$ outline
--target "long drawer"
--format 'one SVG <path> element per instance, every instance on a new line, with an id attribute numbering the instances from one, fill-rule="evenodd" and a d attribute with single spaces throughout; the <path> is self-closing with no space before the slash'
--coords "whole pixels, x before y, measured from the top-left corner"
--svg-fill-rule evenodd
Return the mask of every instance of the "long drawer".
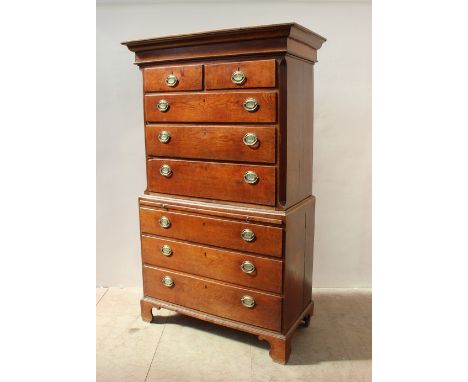
<path id="1" fill-rule="evenodd" d="M 283 264 L 281 260 L 265 258 L 245 253 L 229 251 L 160 237 L 142 235 L 141 239 L 143 263 L 220 280 L 244 286 L 276 293 L 282 293 L 282 278 Z"/>
<path id="2" fill-rule="evenodd" d="M 276 122 L 276 91 L 241 92 L 237 91 L 221 92 L 216 92 L 208 92 L 185 94 L 148 94 L 144 95 L 145 115 L 146 122 L 248 122 L 252 123 L 259 122 Z"/>
<path id="3" fill-rule="evenodd" d="M 147 125 L 145 130 L 146 138 L 146 150 L 148 156 L 234 161 L 241 162 L 275 163 L 276 155 L 276 126 L 218 126 L 196 125 L 185 126 L 165 124 Z"/>
<path id="4" fill-rule="evenodd" d="M 282 298 L 275 295 L 259 292 L 190 275 L 149 266 L 143 266 L 144 296 L 152 297 L 222 317 L 250 324 L 277 331 L 281 331 L 281 320 Z"/>
<path id="5" fill-rule="evenodd" d="M 153 192 L 189 196 L 266 205 L 275 206 L 276 172 L 275 167 L 271 166 L 250 165 L 194 161 L 162 159 L 150 158 L 147 163 L 148 191 Z"/>
<path id="6" fill-rule="evenodd" d="M 177 239 L 247 252 L 251 252 L 278 257 L 282 257 L 282 242 L 283 228 L 250 223 L 179 212 L 167 211 L 154 208 L 140 207 L 140 223 L 141 233 L 145 233 Z"/>

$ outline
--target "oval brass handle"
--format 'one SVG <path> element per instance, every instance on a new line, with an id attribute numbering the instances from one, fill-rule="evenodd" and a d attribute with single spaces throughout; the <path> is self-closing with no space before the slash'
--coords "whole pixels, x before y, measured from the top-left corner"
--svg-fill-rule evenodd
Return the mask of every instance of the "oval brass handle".
<path id="1" fill-rule="evenodd" d="M 243 138 L 243 143 L 248 146 L 253 146 L 257 144 L 258 140 L 258 139 L 255 133 L 246 133 Z"/>
<path id="2" fill-rule="evenodd" d="M 256 267 L 255 266 L 253 263 L 247 260 L 243 262 L 240 267 L 243 272 L 250 274 L 254 272 L 255 272 Z"/>
<path id="3" fill-rule="evenodd" d="M 251 171 L 247 171 L 244 175 L 244 181 L 249 184 L 254 184 L 258 182 L 259 178 L 257 174 L 255 172 Z"/>
<path id="4" fill-rule="evenodd" d="M 167 76 L 165 80 L 166 85 L 167 85 L 171 87 L 175 87 L 178 83 L 178 78 L 173 74 L 171 74 Z"/>
<path id="5" fill-rule="evenodd" d="M 161 253 L 165 256 L 171 256 L 173 252 L 172 253 L 172 248 L 168 245 L 164 244 L 166 245 L 161 246 Z"/>
<path id="6" fill-rule="evenodd" d="M 248 295 L 244 295 L 241 299 L 241 301 L 242 305 L 246 307 L 251 309 L 255 306 L 255 302 L 254 298 Z"/>
<path id="7" fill-rule="evenodd" d="M 259 106 L 259 105 L 256 99 L 254 98 L 248 98 L 244 101 L 243 105 L 245 110 L 246 110 L 249 112 L 253 112 L 257 110 Z"/>
<path id="8" fill-rule="evenodd" d="M 239 70 L 234 71 L 231 76 L 231 81 L 235 84 L 240 85 L 244 83 L 246 79 L 246 77 L 245 73 L 238 69 Z"/>
<path id="9" fill-rule="evenodd" d="M 173 287 L 175 285 L 174 282 L 170 276 L 164 276 L 162 279 L 162 284 L 167 287 Z"/>
<path id="10" fill-rule="evenodd" d="M 161 112 L 165 112 L 169 109 L 170 105 L 169 104 L 166 100 L 162 99 L 158 101 L 157 105 L 157 109 Z"/>
<path id="11" fill-rule="evenodd" d="M 169 219 L 165 216 L 161 216 L 160 220 L 159 218 L 159 223 L 161 227 L 166 229 L 170 227 L 171 223 Z"/>
<path id="12" fill-rule="evenodd" d="M 172 174 L 172 170 L 170 166 L 165 164 L 160 167 L 160 174 L 163 176 L 168 177 Z"/>
<path id="13" fill-rule="evenodd" d="M 168 143 L 170 141 L 171 137 L 171 136 L 170 132 L 166 131 L 160 131 L 158 135 L 158 140 L 162 143 Z"/>
<path id="14" fill-rule="evenodd" d="M 252 242 L 255 238 L 255 233 L 251 230 L 246 228 L 242 230 L 241 235 L 242 239 L 248 242 Z"/>

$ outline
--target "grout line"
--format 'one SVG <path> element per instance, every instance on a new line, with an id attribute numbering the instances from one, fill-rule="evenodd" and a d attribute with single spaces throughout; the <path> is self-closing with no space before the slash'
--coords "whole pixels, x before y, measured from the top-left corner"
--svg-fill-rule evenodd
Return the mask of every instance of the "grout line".
<path id="1" fill-rule="evenodd" d="M 156 354 L 158 347 L 164 333 L 166 326 L 167 321 L 167 317 L 165 317 L 163 329 L 156 345 L 151 362 L 149 366 L 145 377 L 144 382 L 146 382 L 150 371 L 152 367 Z"/>
<path id="2" fill-rule="evenodd" d="M 111 288 L 106 288 L 106 290 L 103 294 L 99 299 L 96 304 L 96 306 L 98 305 L 101 300 L 102 300 L 109 290 Z"/>

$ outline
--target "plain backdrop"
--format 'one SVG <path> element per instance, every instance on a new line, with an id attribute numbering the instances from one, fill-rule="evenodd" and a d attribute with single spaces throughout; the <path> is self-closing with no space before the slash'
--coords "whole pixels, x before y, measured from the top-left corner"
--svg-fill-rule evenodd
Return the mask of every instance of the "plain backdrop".
<path id="1" fill-rule="evenodd" d="M 318 62 L 315 66 L 315 116 L 313 192 L 317 199 L 313 286 L 318 287 L 339 287 L 350 288 L 371 286 L 371 3 L 347 1 L 222 1 L 147 1 L 135 3 L 122 1 L 100 0 L 97 7 L 97 286 L 141 286 L 141 270 L 137 198 L 146 187 L 141 73 L 133 63 L 134 57 L 120 42 L 133 39 L 245 26 L 295 21 L 328 39 L 318 52 Z"/>

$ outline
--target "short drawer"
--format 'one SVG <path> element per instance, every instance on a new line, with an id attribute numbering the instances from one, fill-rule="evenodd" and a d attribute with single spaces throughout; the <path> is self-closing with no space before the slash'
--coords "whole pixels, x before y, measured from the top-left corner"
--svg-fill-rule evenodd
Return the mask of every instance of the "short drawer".
<path id="1" fill-rule="evenodd" d="M 143 68 L 143 84 L 145 92 L 161 92 L 174 91 L 197 90 L 202 90 L 202 65 L 187 65 L 185 66 L 171 66 L 148 68 Z"/>
<path id="2" fill-rule="evenodd" d="M 222 89 L 245 88 L 256 88 L 275 87 L 276 83 L 276 69 L 275 60 L 258 60 L 256 61 L 245 61 L 209 64 L 205 65 L 205 83 L 206 89 Z"/>
<path id="3" fill-rule="evenodd" d="M 145 109 L 145 118 L 147 122 L 248 122 L 252 123 L 259 122 L 276 122 L 276 91 L 250 92 L 231 92 L 213 92 L 182 94 L 146 94 L 144 99 Z"/>
<path id="4" fill-rule="evenodd" d="M 145 233 L 202 244 L 206 244 L 224 248 L 256 253 L 278 257 L 282 257 L 282 228 L 277 227 L 243 222 L 180 212 L 167 211 L 154 208 L 140 207 L 140 224 L 141 234 Z"/>
<path id="5" fill-rule="evenodd" d="M 267 166 L 209 162 L 152 158 L 147 161 L 148 191 L 153 192 L 213 199 L 275 206 L 275 178 L 276 170 L 274 166 Z"/>
<path id="6" fill-rule="evenodd" d="M 205 126 L 201 125 L 189 126 L 159 125 L 146 125 L 146 148 L 148 156 L 183 158 L 220 160 L 243 162 L 275 163 L 276 154 L 276 126 L 267 127 L 253 126 Z"/>
<path id="7" fill-rule="evenodd" d="M 170 271 L 148 266 L 143 266 L 144 295 L 226 318 L 246 323 L 277 331 L 281 331 L 281 320 L 282 298 L 275 295 L 259 292 L 182 273 Z M 252 307 L 245 306 L 242 301 L 247 305 Z"/>
<path id="8" fill-rule="evenodd" d="M 260 257 L 244 253 L 225 250 L 154 236 L 142 235 L 141 239 L 143 263 L 193 274 L 252 288 L 277 293 L 282 293 L 282 272 L 283 264 L 281 260 Z"/>

